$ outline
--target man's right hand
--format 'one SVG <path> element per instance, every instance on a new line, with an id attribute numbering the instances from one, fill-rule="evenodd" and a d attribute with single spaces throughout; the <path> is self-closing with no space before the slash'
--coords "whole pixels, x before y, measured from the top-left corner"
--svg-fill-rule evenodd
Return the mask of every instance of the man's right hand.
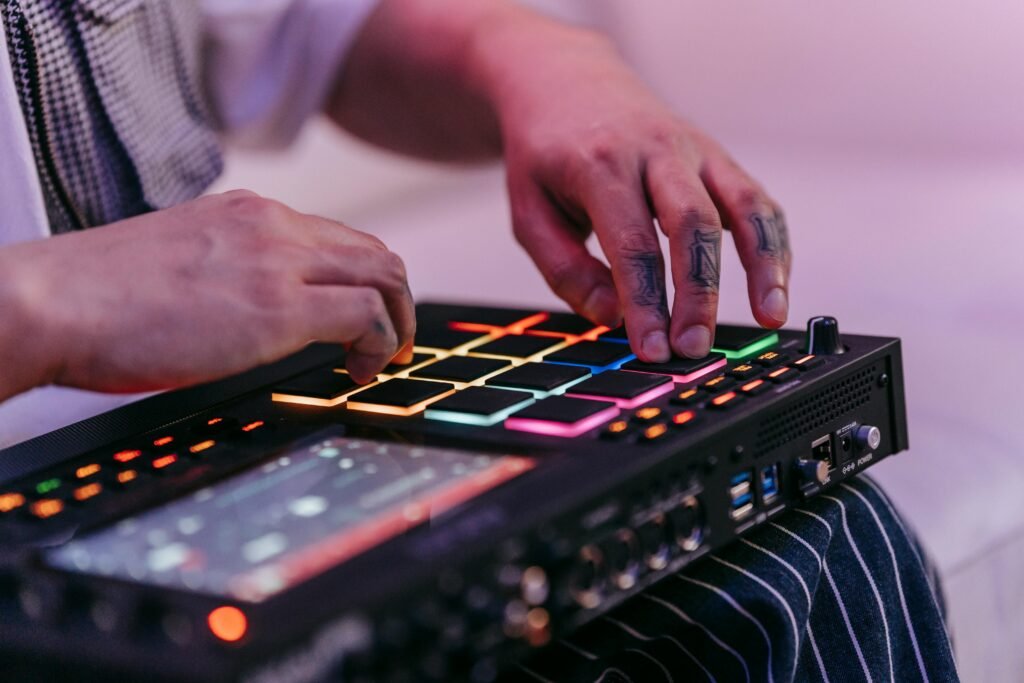
<path id="1" fill-rule="evenodd" d="M 0 322 L 0 355 L 7 380 L 0 376 L 0 400 L 36 385 L 51 383 L 106 392 L 131 392 L 170 388 L 219 378 L 282 358 L 314 340 L 347 344 L 347 368 L 357 382 L 368 382 L 393 358 L 405 363 L 410 358 L 415 327 L 415 313 L 403 263 L 376 238 L 333 221 L 296 212 L 283 205 L 242 190 L 204 198 L 97 229 L 0 249 L 0 301 L 8 311 Z"/>

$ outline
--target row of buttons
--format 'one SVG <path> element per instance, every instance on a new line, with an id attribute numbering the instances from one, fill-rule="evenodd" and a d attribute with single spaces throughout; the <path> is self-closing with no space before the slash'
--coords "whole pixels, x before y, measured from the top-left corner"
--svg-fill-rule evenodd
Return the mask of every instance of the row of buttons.
<path id="1" fill-rule="evenodd" d="M 223 439 L 233 439 L 259 431 L 268 426 L 264 421 L 258 420 L 242 423 L 231 417 L 214 417 L 205 419 L 185 434 L 177 435 L 164 434 L 155 437 L 143 447 L 123 449 L 111 454 L 108 459 L 94 459 L 51 474 L 33 485 L 0 494 L 0 519 L 14 513 L 25 513 L 29 519 L 50 519 L 66 513 L 69 505 L 83 505 L 111 493 L 134 487 L 150 476 L 176 471 L 182 463 L 184 455 L 194 459 L 209 457 L 221 448 Z"/>

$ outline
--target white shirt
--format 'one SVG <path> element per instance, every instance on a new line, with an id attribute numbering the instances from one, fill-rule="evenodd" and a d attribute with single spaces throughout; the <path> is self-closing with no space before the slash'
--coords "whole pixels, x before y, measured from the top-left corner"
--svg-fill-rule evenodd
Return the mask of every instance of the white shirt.
<path id="1" fill-rule="evenodd" d="M 377 0 L 197 0 L 202 12 L 205 37 L 205 80 L 214 108 L 232 141 L 248 145 L 285 145 L 294 138 L 305 121 L 320 110 L 332 79 L 363 22 Z M 50 234 L 33 154 L 13 78 L 4 32 L 0 29 L 0 246 L 44 238 Z M 47 386 L 0 403 L 0 449 L 135 400 L 139 396 L 112 396 Z"/>

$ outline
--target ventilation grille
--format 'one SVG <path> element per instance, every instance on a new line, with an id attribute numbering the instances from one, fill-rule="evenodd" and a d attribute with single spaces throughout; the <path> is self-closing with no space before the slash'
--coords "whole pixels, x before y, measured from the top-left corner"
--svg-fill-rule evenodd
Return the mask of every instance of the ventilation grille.
<path id="1" fill-rule="evenodd" d="M 873 365 L 849 376 L 845 379 L 802 400 L 791 407 L 765 420 L 762 424 L 758 435 L 756 449 L 759 454 L 767 453 L 811 431 L 819 428 L 851 410 L 870 402 L 876 369 Z"/>

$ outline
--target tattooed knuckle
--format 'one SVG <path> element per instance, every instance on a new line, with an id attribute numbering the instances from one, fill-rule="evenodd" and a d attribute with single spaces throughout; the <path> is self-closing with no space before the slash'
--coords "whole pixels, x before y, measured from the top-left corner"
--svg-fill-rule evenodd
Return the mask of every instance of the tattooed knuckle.
<path id="1" fill-rule="evenodd" d="M 720 230 L 722 226 L 718 212 L 714 207 L 698 206 L 691 206 L 682 208 L 679 223 L 682 230 L 689 232 L 700 230 Z"/>

